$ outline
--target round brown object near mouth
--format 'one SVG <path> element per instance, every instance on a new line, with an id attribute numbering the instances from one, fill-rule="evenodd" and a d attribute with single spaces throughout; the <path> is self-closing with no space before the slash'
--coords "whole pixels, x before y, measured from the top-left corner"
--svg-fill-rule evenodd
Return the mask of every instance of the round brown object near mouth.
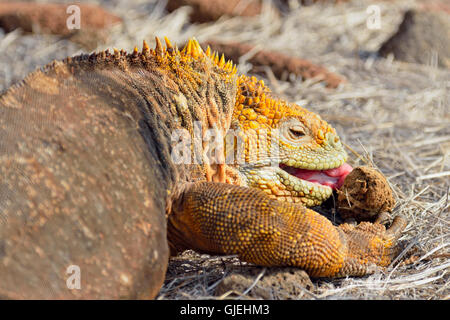
<path id="1" fill-rule="evenodd" d="M 395 201 L 390 187 L 385 177 L 380 172 L 373 168 L 363 166 L 355 168 L 345 179 L 343 186 L 338 191 L 337 207 L 343 219 L 349 219 L 353 218 L 357 221 L 374 221 L 380 213 L 392 210 L 395 205 Z"/>

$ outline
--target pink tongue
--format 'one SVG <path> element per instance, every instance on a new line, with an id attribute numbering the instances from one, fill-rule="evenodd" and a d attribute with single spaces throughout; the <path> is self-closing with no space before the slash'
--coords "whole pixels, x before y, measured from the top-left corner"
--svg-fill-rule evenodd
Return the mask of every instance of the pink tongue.
<path id="1" fill-rule="evenodd" d="M 349 164 L 345 163 L 337 168 L 325 170 L 314 170 L 296 169 L 289 173 L 300 179 L 329 186 L 334 189 L 339 188 L 343 185 L 346 176 L 351 172 L 353 168 Z"/>

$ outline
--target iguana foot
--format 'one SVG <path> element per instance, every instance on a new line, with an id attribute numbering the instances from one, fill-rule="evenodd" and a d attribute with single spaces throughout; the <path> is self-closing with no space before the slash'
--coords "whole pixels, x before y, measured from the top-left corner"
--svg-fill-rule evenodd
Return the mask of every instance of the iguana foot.
<path id="1" fill-rule="evenodd" d="M 187 248 L 213 254 L 238 254 L 241 260 L 265 266 L 294 266 L 304 269 L 311 277 L 330 277 L 352 275 L 363 275 L 372 273 L 379 267 L 387 267 L 397 252 L 396 242 L 406 224 L 405 218 L 397 217 L 388 231 L 383 225 L 363 222 L 356 226 L 346 224 L 336 227 L 327 219 L 318 213 L 300 205 L 274 200 L 260 190 L 220 183 L 203 182 L 186 185 L 178 198 L 173 200 L 172 209 L 168 216 L 168 238 L 173 253 Z"/>
<path id="2" fill-rule="evenodd" d="M 381 267 L 387 267 L 398 254 L 401 248 L 397 245 L 397 240 L 401 235 L 407 223 L 405 218 L 401 216 L 396 216 L 388 230 L 384 225 L 377 223 L 362 222 L 356 226 L 345 223 L 339 226 L 338 229 L 343 232 L 347 247 L 347 254 L 345 258 L 343 267 L 336 276 L 344 276 L 349 275 L 360 276 L 373 273 Z"/>

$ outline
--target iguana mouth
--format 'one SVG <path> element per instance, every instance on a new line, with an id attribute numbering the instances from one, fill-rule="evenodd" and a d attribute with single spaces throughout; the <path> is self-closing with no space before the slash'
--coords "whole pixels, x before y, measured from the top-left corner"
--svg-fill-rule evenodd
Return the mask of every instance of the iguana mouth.
<path id="1" fill-rule="evenodd" d="M 325 170 L 310 170 L 297 168 L 289 166 L 284 164 L 280 164 L 280 168 L 299 179 L 307 181 L 318 184 L 323 186 L 327 186 L 333 189 L 338 189 L 343 185 L 345 178 L 353 169 L 349 164 L 345 163 L 340 166 L 336 168 Z"/>

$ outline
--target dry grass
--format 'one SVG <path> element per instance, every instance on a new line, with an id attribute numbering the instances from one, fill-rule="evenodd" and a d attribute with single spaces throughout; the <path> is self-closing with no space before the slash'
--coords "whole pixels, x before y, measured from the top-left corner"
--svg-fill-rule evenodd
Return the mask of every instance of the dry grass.
<path id="1" fill-rule="evenodd" d="M 188 9 L 182 8 L 169 15 L 164 11 L 164 2 L 136 0 L 124 2 L 98 1 L 125 19 L 125 27 L 112 31 L 111 42 L 104 46 L 130 49 L 144 39 L 153 39 L 154 35 L 166 36 L 181 44 L 191 35 L 202 41 L 213 38 L 221 40 L 243 41 L 311 60 L 347 77 L 348 83 L 336 90 L 331 91 L 315 81 L 277 81 L 268 69 L 266 80 L 277 94 L 317 112 L 334 125 L 348 146 L 354 165 L 369 163 L 377 167 L 386 175 L 394 190 L 398 202 L 395 212 L 407 216 L 409 223 L 403 237 L 408 249 L 413 247 L 418 249 L 420 259 L 409 265 L 394 265 L 385 272 L 366 277 L 331 280 L 315 280 L 316 290 L 293 298 L 348 299 L 450 299 L 449 273 L 450 269 L 449 195 L 450 157 L 450 116 L 449 107 L 450 71 L 436 68 L 431 62 L 429 66 L 408 64 L 377 58 L 374 52 L 396 29 L 403 12 L 417 1 L 384 1 L 379 3 L 382 15 L 381 30 L 369 30 L 366 26 L 367 8 L 373 1 L 358 1 L 338 6 L 315 6 L 293 10 L 286 18 L 280 19 L 267 9 L 260 17 L 223 19 L 213 24 L 191 25 L 187 19 Z M 160 293 L 160 299 L 214 299 L 214 290 L 222 278 L 231 272 L 253 267 L 232 258 L 218 258 L 188 252 L 172 261 L 166 282 Z M 0 34 L 0 90 L 19 80 L 36 67 L 81 51 L 76 45 L 50 36 L 22 36 L 19 31 L 6 35 Z M 242 60 L 239 71 L 246 72 L 250 67 Z M 245 294 L 237 297 L 247 298 Z"/>

